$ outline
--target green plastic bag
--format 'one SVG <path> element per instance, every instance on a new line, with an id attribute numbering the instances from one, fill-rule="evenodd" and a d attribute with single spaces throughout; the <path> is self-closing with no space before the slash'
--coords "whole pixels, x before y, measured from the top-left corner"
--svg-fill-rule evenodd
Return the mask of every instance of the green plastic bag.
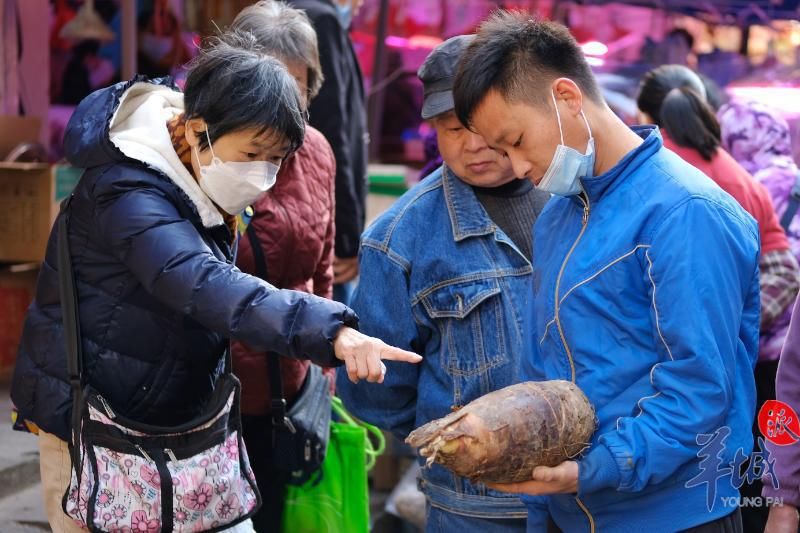
<path id="1" fill-rule="evenodd" d="M 377 455 L 383 452 L 385 441 L 381 432 L 375 427 L 353 419 L 344 408 L 339 398 L 334 397 L 332 405 L 333 411 L 338 420 L 331 423 L 331 432 L 327 452 L 321 468 L 321 477 L 312 479 L 302 486 L 287 486 L 286 500 L 283 519 L 283 533 L 367 533 L 369 529 L 369 495 L 366 472 L 374 465 Z M 367 434 L 375 436 L 378 446 L 376 450 Z"/>

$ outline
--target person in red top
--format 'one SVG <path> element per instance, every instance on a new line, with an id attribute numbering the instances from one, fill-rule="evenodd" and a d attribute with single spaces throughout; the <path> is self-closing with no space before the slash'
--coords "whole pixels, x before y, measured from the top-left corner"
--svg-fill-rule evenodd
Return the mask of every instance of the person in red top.
<path id="1" fill-rule="evenodd" d="M 705 87 L 699 77 L 687 67 L 676 65 L 665 65 L 648 72 L 643 79 L 637 103 L 642 121 L 656 124 L 661 128 L 665 146 L 707 175 L 736 200 L 758 222 L 761 242 L 760 272 L 761 334 L 769 332 L 772 325 L 793 303 L 800 288 L 800 269 L 775 211 L 768 190 L 751 176 L 736 160 L 721 147 L 721 129 L 714 112 L 706 101 Z M 757 412 L 766 400 L 775 398 L 775 382 L 778 362 L 760 358 L 755 369 L 757 396 Z M 744 531 L 764 531 L 769 508 L 751 506 L 742 508 Z M 741 487 L 742 496 L 760 496 L 761 482 Z M 760 435 L 758 428 L 754 426 L 754 439 Z"/>
<path id="2" fill-rule="evenodd" d="M 253 205 L 254 215 L 239 243 L 237 266 L 244 271 L 261 277 L 276 287 L 307 292 L 330 299 L 333 293 L 334 227 L 334 189 L 336 166 L 333 150 L 321 132 L 307 125 L 304 144 L 294 155 L 283 162 L 274 187 Z M 263 495 L 264 506 L 252 519 L 256 532 L 280 531 L 287 474 L 274 468 L 272 433 L 270 371 L 268 357 L 240 342 L 233 342 L 233 368 L 242 383 L 241 407 L 244 437 L 258 485 Z M 279 2 L 267 1 L 254 4 L 241 11 L 233 22 L 232 30 L 249 32 L 255 37 L 264 52 L 281 60 L 296 80 L 306 107 L 319 90 L 323 81 L 315 30 L 304 13 Z M 302 387 L 309 369 L 309 362 L 280 356 L 281 378 L 284 398 L 290 406 Z"/>
<path id="3" fill-rule="evenodd" d="M 775 212 L 771 198 L 766 188 L 758 182 L 724 149 L 717 147 L 709 160 L 695 147 L 679 145 L 671 136 L 669 130 L 663 129 L 662 133 L 665 146 L 676 153 L 684 160 L 702 171 L 730 195 L 735 198 L 742 207 L 755 218 L 759 225 L 762 256 L 775 251 L 784 251 L 788 249 L 788 240 Z M 770 318 L 762 315 L 762 320 Z"/>

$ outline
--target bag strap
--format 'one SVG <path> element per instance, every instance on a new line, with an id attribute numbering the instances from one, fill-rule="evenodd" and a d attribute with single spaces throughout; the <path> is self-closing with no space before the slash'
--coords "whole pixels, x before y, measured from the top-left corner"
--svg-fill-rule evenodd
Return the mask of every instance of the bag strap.
<path id="1" fill-rule="evenodd" d="M 780 223 L 784 230 L 784 231 L 788 233 L 790 225 L 800 206 L 800 172 L 799 170 L 795 183 L 792 188 L 786 210 L 781 218 Z"/>
<path id="2" fill-rule="evenodd" d="M 273 352 L 267 352 L 266 356 L 268 360 L 270 387 L 272 424 L 274 429 L 284 427 L 293 433 L 295 432 L 294 426 L 287 415 L 287 403 L 284 395 L 279 355 Z M 273 442 L 275 432 L 273 430 Z"/>
<path id="3" fill-rule="evenodd" d="M 255 229 L 252 223 L 246 227 L 246 232 L 250 242 L 255 264 L 255 274 L 260 278 L 266 281 L 268 276 L 268 271 L 265 256 Z"/>
<path id="4" fill-rule="evenodd" d="M 367 431 L 367 435 L 365 445 L 365 453 L 367 458 L 366 465 L 367 471 L 371 470 L 375 465 L 377 457 L 385 452 L 386 444 L 385 437 L 380 429 L 375 426 L 360 420 L 355 419 L 346 409 L 342 401 L 339 397 L 335 396 L 332 399 L 332 405 L 333 413 L 340 419 L 342 423 L 353 426 L 362 427 Z M 377 444 L 377 448 L 373 443 L 370 435 L 375 438 Z"/>
<path id="5" fill-rule="evenodd" d="M 78 472 L 82 472 L 82 458 L 79 450 L 80 446 L 81 422 L 84 401 L 83 390 L 83 358 L 80 326 L 78 298 L 69 245 L 68 224 L 69 209 L 74 195 L 70 195 L 61 203 L 57 226 L 57 247 L 59 282 L 59 288 L 67 363 L 67 372 L 72 394 L 71 429 L 72 437 L 69 449 L 72 466 Z"/>
<path id="6" fill-rule="evenodd" d="M 73 390 L 82 391 L 82 350 L 80 328 L 78 313 L 78 300 L 69 246 L 68 225 L 68 209 L 71 202 L 71 196 L 62 203 L 58 224 L 58 259 L 59 283 L 65 343 L 67 356 L 67 368 L 69 380 Z"/>
<path id="7" fill-rule="evenodd" d="M 272 424 L 274 429 L 284 427 L 293 433 L 295 429 L 291 421 L 287 416 L 287 404 L 284 394 L 279 355 L 272 352 L 267 352 L 270 387 Z M 249 239 L 255 265 L 255 274 L 260 278 L 266 281 L 268 276 L 268 270 L 265 255 L 262 248 L 261 243 L 254 226 L 250 222 L 245 230 Z M 273 445 L 275 441 L 275 434 L 273 430 Z"/>

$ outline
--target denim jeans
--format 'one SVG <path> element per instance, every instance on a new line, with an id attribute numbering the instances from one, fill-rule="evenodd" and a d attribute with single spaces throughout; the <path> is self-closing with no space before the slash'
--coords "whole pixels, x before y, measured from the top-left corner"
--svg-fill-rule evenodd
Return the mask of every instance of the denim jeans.
<path id="1" fill-rule="evenodd" d="M 333 300 L 349 306 L 351 301 L 354 290 L 357 282 L 355 280 L 341 284 L 335 284 L 333 288 Z"/>
<path id="2" fill-rule="evenodd" d="M 459 532 L 466 533 L 470 532 L 491 533 L 526 533 L 526 519 L 522 518 L 502 519 L 496 518 L 492 519 L 473 517 L 451 513 L 436 507 L 428 505 L 427 514 L 426 533 L 455 533 Z"/>

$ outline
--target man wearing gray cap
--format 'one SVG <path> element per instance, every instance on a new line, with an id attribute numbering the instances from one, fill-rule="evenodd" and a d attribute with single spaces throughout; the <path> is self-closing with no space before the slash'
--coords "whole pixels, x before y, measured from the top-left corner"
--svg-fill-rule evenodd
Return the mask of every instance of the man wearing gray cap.
<path id="1" fill-rule="evenodd" d="M 525 356 L 522 321 L 531 275 L 531 227 L 550 195 L 534 188 L 529 181 L 516 179 L 507 160 L 488 147 L 483 138 L 464 127 L 454 115 L 452 87 L 458 61 L 473 36 L 457 36 L 435 48 L 418 71 L 425 93 L 422 115 L 436 129 L 443 165 L 405 194 L 362 235 L 360 262 L 361 279 L 351 304 L 361 318 L 361 331 L 395 345 L 424 355 L 423 363 L 411 369 L 389 363 L 382 388 L 365 383 L 353 384 L 340 373 L 336 391 L 355 415 L 404 438 L 416 427 L 443 416 L 481 396 L 518 381 L 520 359 Z M 517 496 L 499 493 L 461 478 L 435 464 L 423 469 L 420 486 L 428 501 L 427 531 L 524 532 L 526 511 Z"/>

